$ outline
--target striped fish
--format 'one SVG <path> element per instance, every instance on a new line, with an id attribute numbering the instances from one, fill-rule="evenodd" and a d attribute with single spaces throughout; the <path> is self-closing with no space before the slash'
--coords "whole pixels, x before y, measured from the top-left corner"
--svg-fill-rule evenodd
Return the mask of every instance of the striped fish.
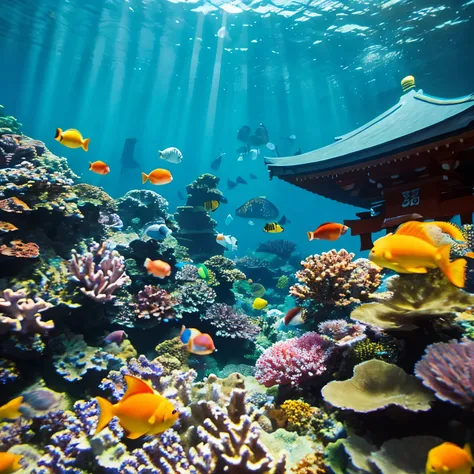
<path id="1" fill-rule="evenodd" d="M 284 231 L 284 228 L 278 223 L 276 222 L 266 223 L 263 230 L 268 233 L 280 233 Z"/>
<path id="2" fill-rule="evenodd" d="M 212 201 L 206 201 L 203 205 L 206 211 L 210 212 L 214 212 L 219 206 L 220 205 L 219 201 L 215 200 L 210 200 Z"/>

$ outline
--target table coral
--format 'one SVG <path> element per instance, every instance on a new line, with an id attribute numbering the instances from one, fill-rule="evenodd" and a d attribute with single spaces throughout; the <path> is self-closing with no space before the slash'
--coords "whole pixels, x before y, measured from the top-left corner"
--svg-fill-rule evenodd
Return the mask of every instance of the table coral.
<path id="1" fill-rule="evenodd" d="M 474 407 L 474 342 L 470 342 L 460 343 L 456 341 L 452 341 L 447 343 L 436 343 L 428 346 L 423 357 L 416 365 L 415 370 L 415 374 L 423 383 L 427 387 L 435 393 L 436 397 L 444 401 L 467 408 Z"/>
<path id="2" fill-rule="evenodd" d="M 141 325 L 145 325 L 147 327 L 151 327 L 163 322 L 167 322 L 176 318 L 179 317 L 174 308 L 180 303 L 180 299 L 171 295 L 164 289 L 156 286 L 148 285 L 136 295 L 136 307 L 135 311 L 137 315 L 138 321 Z"/>
<path id="3" fill-rule="evenodd" d="M 201 319 L 207 321 L 217 329 L 216 334 L 218 336 L 229 338 L 235 338 L 253 340 L 261 331 L 260 327 L 251 320 L 243 311 L 222 303 L 216 303 L 208 308 L 205 314 L 201 314 Z"/>
<path id="4" fill-rule="evenodd" d="M 365 413 L 383 409 L 390 405 L 396 405 L 411 411 L 428 411 L 431 407 L 430 403 L 435 400 L 430 391 L 424 388 L 422 384 L 414 377 L 405 373 L 402 369 L 394 365 L 378 360 L 371 360 L 357 365 L 354 369 L 354 374 L 351 379 L 344 381 L 333 381 L 329 383 L 322 389 L 321 393 L 325 401 L 331 405 L 342 409 Z"/>
<path id="5" fill-rule="evenodd" d="M 296 273 L 296 277 L 300 282 L 290 288 L 290 294 L 297 298 L 302 305 L 317 307 L 324 306 L 328 307 L 335 306 L 344 307 L 354 303 L 368 300 L 369 294 L 377 289 L 381 282 L 381 268 L 364 259 L 353 260 L 354 254 L 343 249 L 339 251 L 333 250 L 317 255 L 310 256 L 301 262 L 303 269 Z"/>
<path id="6" fill-rule="evenodd" d="M 40 313 L 52 307 L 50 303 L 46 302 L 40 298 L 28 298 L 25 290 L 21 289 L 17 291 L 6 289 L 0 294 L 0 334 L 4 334 L 10 331 L 25 334 L 45 333 L 54 327 L 53 321 L 42 321 Z"/>
<path id="7" fill-rule="evenodd" d="M 327 368 L 327 362 L 332 350 L 332 344 L 324 339 L 316 333 L 310 332 L 299 338 L 295 338 L 275 343 L 269 348 L 265 350 L 256 363 L 256 370 L 255 377 L 259 382 L 267 387 L 286 384 L 297 385 L 315 376 L 323 374 Z"/>
<path id="8" fill-rule="evenodd" d="M 72 254 L 72 258 L 69 262 L 69 269 L 74 280 L 80 284 L 80 290 L 87 296 L 97 302 L 102 303 L 112 301 L 115 297 L 113 294 L 117 289 L 129 283 L 129 278 L 125 272 L 124 258 L 118 252 L 109 250 L 104 242 L 101 247 L 96 242 L 90 247 L 90 251 L 82 255 L 73 249 Z"/>
<path id="9" fill-rule="evenodd" d="M 40 255 L 39 247 L 36 243 L 30 242 L 26 243 L 21 240 L 15 240 L 10 242 L 10 246 L 4 244 L 0 246 L 0 255 L 17 258 L 36 258 Z"/>
<path id="10" fill-rule="evenodd" d="M 418 328 L 417 321 L 422 320 L 439 318 L 452 315 L 474 305 L 474 295 L 466 292 L 454 286 L 438 271 L 434 271 L 427 274 L 406 274 L 392 276 L 386 280 L 387 291 L 382 293 L 375 293 L 371 296 L 375 302 L 362 305 L 351 312 L 351 319 L 386 330 L 395 330 L 410 331 Z"/>

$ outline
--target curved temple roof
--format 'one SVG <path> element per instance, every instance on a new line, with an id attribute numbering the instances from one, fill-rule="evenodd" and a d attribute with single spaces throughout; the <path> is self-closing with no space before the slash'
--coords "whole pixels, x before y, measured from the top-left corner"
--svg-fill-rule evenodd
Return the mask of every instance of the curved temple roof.
<path id="1" fill-rule="evenodd" d="M 444 99 L 432 97 L 420 91 L 412 90 L 401 97 L 396 105 L 365 125 L 345 135 L 336 138 L 335 143 L 301 155 L 286 157 L 264 158 L 272 176 L 284 177 L 335 170 L 404 151 L 431 142 L 435 139 L 447 137 L 474 128 L 474 94 L 456 99 Z"/>

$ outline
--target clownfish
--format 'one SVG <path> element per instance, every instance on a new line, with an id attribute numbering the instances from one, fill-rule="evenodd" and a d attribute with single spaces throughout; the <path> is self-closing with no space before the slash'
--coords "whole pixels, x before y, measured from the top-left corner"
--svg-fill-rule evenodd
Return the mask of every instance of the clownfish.
<path id="1" fill-rule="evenodd" d="M 214 343 L 210 335 L 201 333 L 198 329 L 192 328 L 187 328 L 183 325 L 181 330 L 180 337 L 181 342 L 186 345 L 189 352 L 198 355 L 208 355 L 212 353 L 216 350 Z"/>

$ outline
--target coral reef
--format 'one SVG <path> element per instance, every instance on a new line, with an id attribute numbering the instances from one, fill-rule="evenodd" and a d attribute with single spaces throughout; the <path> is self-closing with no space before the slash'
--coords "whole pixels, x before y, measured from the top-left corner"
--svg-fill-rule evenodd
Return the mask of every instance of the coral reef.
<path id="1" fill-rule="evenodd" d="M 209 321 L 211 325 L 217 329 L 216 335 L 228 338 L 235 338 L 253 340 L 261 331 L 260 327 L 256 324 L 242 311 L 223 303 L 216 303 L 208 308 L 205 314 L 201 315 L 201 319 L 204 320 Z"/>
<path id="2" fill-rule="evenodd" d="M 169 321 L 179 317 L 174 308 L 179 304 L 180 300 L 177 298 L 171 295 L 164 289 L 156 286 L 148 285 L 136 295 L 136 307 L 135 311 L 137 315 L 138 320 L 137 322 L 142 326 L 151 327 L 163 322 L 169 322 Z"/>
<path id="3" fill-rule="evenodd" d="M 390 405 L 397 405 L 407 410 L 414 411 L 426 411 L 431 408 L 430 404 L 434 399 L 429 390 L 425 389 L 415 377 L 408 375 L 400 368 L 395 365 L 378 360 L 371 360 L 357 365 L 354 369 L 354 374 L 351 379 L 344 381 L 332 381 L 323 388 L 321 393 L 324 399 L 333 406 L 344 409 L 364 413 L 382 409 Z"/>
<path id="4" fill-rule="evenodd" d="M 157 355 L 155 360 L 163 366 L 163 370 L 166 376 L 173 371 L 171 370 L 188 370 L 188 365 L 189 353 L 186 346 L 182 343 L 178 337 L 172 339 L 166 340 L 158 344 L 155 348 Z"/>
<path id="5" fill-rule="evenodd" d="M 0 358 L 0 385 L 5 385 L 18 379 L 20 375 L 16 366 L 12 361 L 6 359 Z"/>
<path id="6" fill-rule="evenodd" d="M 196 280 L 198 281 L 182 285 L 174 294 L 180 301 L 176 308 L 177 313 L 192 313 L 205 311 L 210 305 L 214 303 L 216 296 L 214 289 L 209 287 L 204 280 Z"/>
<path id="7" fill-rule="evenodd" d="M 424 385 L 435 392 L 436 397 L 444 401 L 467 408 L 472 408 L 474 405 L 474 342 L 460 343 L 456 341 L 452 341 L 448 343 L 436 343 L 427 347 L 425 354 L 421 360 L 416 364 L 415 371 L 415 375 L 420 378 Z"/>
<path id="8" fill-rule="evenodd" d="M 257 248 L 257 252 L 264 252 L 274 254 L 281 258 L 287 260 L 295 249 L 296 245 L 295 243 L 287 240 L 279 239 L 261 243 Z"/>
<path id="9" fill-rule="evenodd" d="M 274 385 L 283 385 L 287 384 L 298 385 L 305 381 L 315 376 L 323 374 L 327 368 L 326 363 L 331 352 L 332 344 L 324 339 L 316 333 L 310 332 L 301 337 L 278 342 L 273 345 L 264 352 L 256 362 L 256 370 L 255 377 L 259 382 L 267 387 Z"/>
<path id="10" fill-rule="evenodd" d="M 10 242 L 10 246 L 4 245 L 6 244 L 0 246 L 0 255 L 8 257 L 21 258 L 37 258 L 39 255 L 39 246 L 35 243 L 32 242 L 26 243 L 20 240 L 15 240 Z"/>
<path id="11" fill-rule="evenodd" d="M 301 306 L 307 307 L 314 312 L 318 309 L 327 309 L 335 306 L 342 307 L 368 300 L 369 294 L 377 289 L 381 281 L 381 269 L 367 260 L 363 259 L 353 260 L 354 255 L 344 250 L 332 250 L 318 255 L 310 256 L 300 263 L 304 268 L 296 273 L 296 278 L 300 282 L 290 288 L 290 294 L 297 298 Z"/>
<path id="12" fill-rule="evenodd" d="M 231 290 L 235 281 L 246 280 L 246 275 L 236 268 L 236 264 L 232 260 L 220 255 L 216 255 L 205 261 L 204 264 L 213 274 L 215 281 L 214 288 L 220 300 L 230 303 L 235 302 L 235 297 Z"/>
<path id="13" fill-rule="evenodd" d="M 366 328 L 363 324 L 351 324 L 344 320 L 340 319 L 338 320 L 330 320 L 322 322 L 318 326 L 318 330 L 320 334 L 327 337 L 339 346 L 345 346 L 354 344 L 366 338 L 365 332 Z"/>
<path id="14" fill-rule="evenodd" d="M 287 429 L 291 431 L 295 431 L 301 434 L 305 434 L 309 431 L 312 419 L 315 410 L 306 402 L 299 400 L 286 400 L 280 407 L 284 413 L 288 422 Z"/>
<path id="15" fill-rule="evenodd" d="M 14 118 L 15 117 L 10 116 L 6 116 L 4 112 L 4 107 L 0 104 L 0 136 L 6 134 L 21 134 L 20 129 L 23 125 Z"/>

